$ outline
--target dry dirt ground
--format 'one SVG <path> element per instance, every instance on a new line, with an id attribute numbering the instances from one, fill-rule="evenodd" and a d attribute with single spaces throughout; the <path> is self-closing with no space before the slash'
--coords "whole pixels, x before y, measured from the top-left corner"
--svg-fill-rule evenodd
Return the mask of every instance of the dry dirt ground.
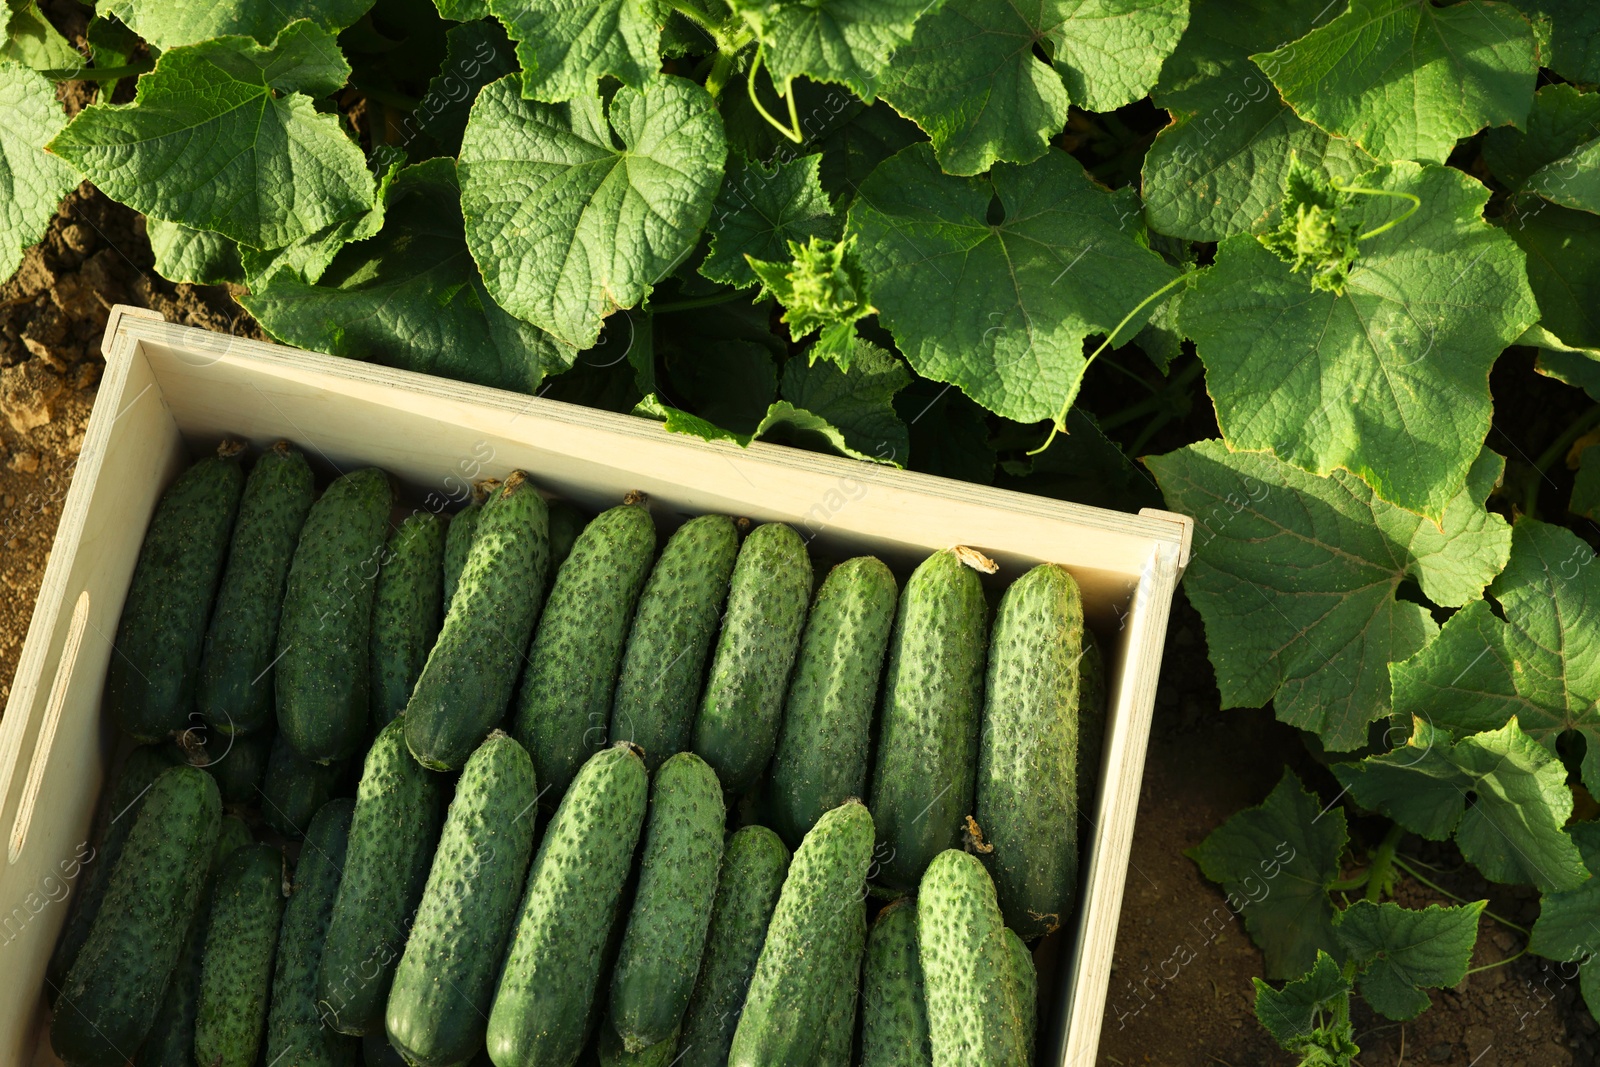
<path id="1" fill-rule="evenodd" d="M 1106 1065 L 1160 1064 L 1175 1067 L 1254 1067 L 1294 1062 L 1276 1050 L 1253 1020 L 1251 976 L 1260 974 L 1260 958 L 1237 919 L 1207 930 L 1207 919 L 1226 914 L 1221 895 L 1183 854 L 1229 815 L 1264 798 L 1288 763 L 1329 797 L 1331 777 L 1311 759 L 1296 735 L 1265 712 L 1220 712 L 1198 618 L 1181 598 L 1174 613 L 1143 791 L 1099 1063 Z M 0 700 L 7 694 L 101 371 L 99 340 L 110 304 L 127 302 L 156 307 L 170 320 L 255 337 L 256 327 L 223 290 L 171 285 L 154 276 L 141 220 L 86 186 L 65 200 L 46 239 L 0 289 L 0 543 Z M 1460 988 L 1433 994 L 1434 1009 L 1404 1027 L 1358 1013 L 1364 1067 L 1437 1064 L 1455 1067 L 1562 1067 L 1600 1064 L 1595 1023 L 1582 1008 L 1576 990 L 1530 956 L 1470 976 Z M 1465 899 L 1491 898 L 1491 910 L 1525 927 L 1537 912 L 1531 896 L 1488 888 L 1449 850 L 1408 838 L 1400 850 L 1443 871 L 1434 880 Z M 1486 920 L 1474 965 L 1497 963 L 1523 947 L 1522 935 Z M 1445 900 L 1440 894 L 1407 880 L 1400 899 L 1413 907 Z"/>

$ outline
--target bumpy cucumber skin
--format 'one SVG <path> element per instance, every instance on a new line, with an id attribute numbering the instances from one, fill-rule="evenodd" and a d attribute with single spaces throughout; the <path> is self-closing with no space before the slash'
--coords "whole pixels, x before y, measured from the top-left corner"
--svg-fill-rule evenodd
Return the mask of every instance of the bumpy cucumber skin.
<path id="1" fill-rule="evenodd" d="M 238 849 L 224 861 L 216 882 L 206 934 L 197 1007 L 194 1050 L 197 1062 L 218 1067 L 253 1067 L 259 1052 L 270 999 L 273 961 L 283 907 L 284 856 L 277 848 L 263 844 Z"/>
<path id="2" fill-rule="evenodd" d="M 447 613 L 467 560 L 482 511 L 483 501 L 473 499 L 451 517 L 445 536 L 442 561 L 442 611 Z"/>
<path id="3" fill-rule="evenodd" d="M 261 787 L 261 814 L 266 825 L 287 837 L 296 840 L 303 838 L 316 812 L 333 796 L 346 768 L 346 761 L 325 765 L 312 762 L 301 756 L 280 732 L 273 740 L 267 768 Z"/>
<path id="4" fill-rule="evenodd" d="M 729 1049 L 766 934 L 788 870 L 791 855 L 777 834 L 764 826 L 751 825 L 736 831 L 727 842 L 699 977 L 682 1026 L 680 1046 L 684 1051 L 677 1067 L 722 1067 L 727 1063 Z"/>
<path id="5" fill-rule="evenodd" d="M 611 740 L 630 740 L 642 748 L 647 766 L 652 772 L 668 757 L 688 748 L 709 652 L 721 615 L 738 550 L 738 533 L 731 519 L 721 515 L 704 515 L 686 522 L 669 538 L 640 595 L 615 689 L 610 724 Z"/>
<path id="6" fill-rule="evenodd" d="M 213 780 L 200 769 L 179 765 L 162 773 L 146 794 L 136 822 L 111 875 L 109 887 L 88 938 L 67 975 L 51 1023 L 51 1042 L 58 1056 L 81 1067 L 120 1067 L 149 1034 L 197 907 L 205 875 L 215 852 L 222 806 Z"/>
<path id="7" fill-rule="evenodd" d="M 367 754 L 349 837 L 349 848 L 321 959 L 317 994 L 330 1026 L 349 1035 L 384 1030 L 384 1010 L 391 978 L 405 946 L 410 919 L 422 897 L 441 823 L 448 780 L 421 767 L 406 748 L 405 723 L 396 721 L 382 731 Z"/>
<path id="8" fill-rule="evenodd" d="M 258 459 L 245 483 L 218 592 L 206 634 L 196 694 L 197 711 L 220 734 L 249 733 L 271 723 L 274 711 L 273 660 L 284 591 L 299 535 L 315 497 L 314 477 L 302 453 L 281 440 Z"/>
<path id="9" fill-rule="evenodd" d="M 539 779 L 554 797 L 560 797 L 586 759 L 605 744 L 614 687 L 633 611 L 656 551 L 656 532 L 648 511 L 639 504 L 623 504 L 605 511 L 586 526 L 559 571 L 527 656 L 528 663 L 517 694 L 514 734 L 533 756 Z"/>
<path id="10" fill-rule="evenodd" d="M 596 1046 L 596 1057 L 600 1067 L 668 1067 L 679 1063 L 675 1059 L 678 1043 L 678 1032 L 675 1028 L 667 1038 L 657 1043 L 633 1052 L 627 1050 L 623 1041 L 609 1018 L 601 1024 Z"/>
<path id="11" fill-rule="evenodd" d="M 859 989 L 859 968 L 861 953 L 856 956 L 858 969 L 846 976 L 843 982 L 831 992 L 833 1005 L 827 1018 L 816 1062 L 817 1067 L 851 1067 L 855 1036 Z"/>
<path id="12" fill-rule="evenodd" d="M 477 523 L 470 552 L 441 631 L 405 708 L 406 736 L 410 751 L 422 765 L 436 771 L 460 768 L 503 717 L 541 605 L 548 554 L 546 504 L 522 472 L 513 472 L 485 503 Z"/>
<path id="13" fill-rule="evenodd" d="M 1104 748 L 1108 709 L 1104 658 L 1098 640 L 1086 626 L 1083 631 L 1083 654 L 1079 663 L 1079 733 L 1076 795 L 1080 840 L 1091 831 L 1093 824 L 1093 808 Z"/>
<path id="14" fill-rule="evenodd" d="M 1038 1017 L 1037 1002 L 1037 975 L 1032 954 L 1017 933 L 1008 927 L 1005 932 L 1007 946 L 1013 969 L 1014 991 L 1026 1047 L 1026 1063 L 1033 1064 Z"/>
<path id="15" fill-rule="evenodd" d="M 372 610 L 381 557 L 387 533 L 392 494 L 387 475 L 373 467 L 347 473 L 333 482 L 313 506 L 304 525 L 289 574 L 279 627 L 275 682 L 278 729 L 304 758 L 324 764 L 356 753 L 366 736 L 369 717 L 370 679 L 369 668 Z"/>
<path id="16" fill-rule="evenodd" d="M 1025 938 L 1037 938 L 1057 930 L 1072 905 L 1078 875 L 1077 828 L 1078 690 L 1083 629 L 1082 605 L 1077 583 L 1063 567 L 1047 563 L 1036 566 L 1009 586 L 996 613 L 989 657 L 987 691 L 975 793 L 976 817 L 991 851 L 985 855 L 1007 924 Z"/>
<path id="17" fill-rule="evenodd" d="M 560 566 L 568 557 L 577 538 L 589 521 L 584 512 L 568 501 L 558 499 L 549 503 L 550 568 L 547 573 L 547 588 L 552 585 Z"/>
<path id="18" fill-rule="evenodd" d="M 139 746 L 128 753 L 112 785 L 104 791 L 90 839 L 98 843 L 82 859 L 77 887 L 70 899 L 68 915 L 47 969 L 47 984 L 53 990 L 59 989 L 88 936 L 109 884 L 111 874 L 131 832 L 148 789 L 160 774 L 180 761 L 179 749 L 169 744 Z"/>
<path id="19" fill-rule="evenodd" d="M 927 864 L 942 850 L 959 844 L 964 817 L 971 813 L 979 734 L 986 638 L 987 607 L 979 577 L 951 550 L 934 553 L 914 571 L 901 597 L 889 651 L 870 804 L 881 839 L 878 880 L 894 890 L 913 890 Z"/>
<path id="20" fill-rule="evenodd" d="M 467 761 L 450 807 L 411 932 L 393 979 L 386 1008 L 386 1028 L 391 1042 L 417 1067 L 448 1067 L 466 1060 L 483 1047 L 485 1025 L 505 944 L 513 925 L 534 841 L 536 788 L 534 768 L 526 752 L 512 739 L 496 730 Z"/>
<path id="21" fill-rule="evenodd" d="M 679 1027 L 698 973 L 717 888 L 726 817 L 721 786 L 711 768 L 693 753 L 679 753 L 666 760 L 654 776 L 638 886 L 610 986 L 610 1018 L 628 1053 L 637 1053 L 667 1040 Z"/>
<path id="22" fill-rule="evenodd" d="M 741 792 L 751 786 L 769 761 L 777 740 L 785 690 L 798 645 L 812 586 L 812 567 L 803 541 L 789 525 L 772 522 L 754 529 L 740 550 L 732 576 L 727 607 L 693 733 L 693 749 L 715 769 L 725 788 Z"/>
<path id="23" fill-rule="evenodd" d="M 104 696 L 105 708 L 122 730 L 140 742 L 152 742 L 189 727 L 209 616 L 228 551 L 229 539 L 245 481 L 238 447 L 225 443 L 218 455 L 202 459 L 179 475 L 158 503 L 143 542 L 118 625 L 113 655 L 108 664 Z"/>
<path id="24" fill-rule="evenodd" d="M 351 1067 L 356 1061 L 359 1042 L 326 1026 L 317 1001 L 317 979 L 325 941 L 345 862 L 355 802 L 343 797 L 326 803 L 312 821 L 294 873 L 291 895 L 284 906 L 271 989 L 271 1003 L 266 1032 L 266 1062 L 274 1067 Z"/>
<path id="25" fill-rule="evenodd" d="M 647 806 L 648 774 L 635 748 L 624 743 L 599 751 L 582 766 L 548 825 L 531 871 L 489 1020 L 487 1048 L 497 1067 L 571 1064 L 585 1047 L 608 941 L 618 918 Z"/>
<path id="26" fill-rule="evenodd" d="M 789 844 L 796 845 L 821 815 L 851 797 L 862 797 L 866 792 L 873 716 L 898 593 L 897 583 L 886 565 L 874 557 L 864 556 L 845 561 L 832 569 L 819 590 L 808 617 L 785 706 L 783 722 L 770 770 L 769 796 L 774 825 Z"/>
<path id="27" fill-rule="evenodd" d="M 836 1056 L 841 1046 L 848 1052 L 850 1034 L 838 1034 L 854 1017 L 854 991 L 866 942 L 865 885 L 874 845 L 873 818 L 859 801 L 850 800 L 822 816 L 796 852 L 769 926 L 727 1060 L 729 1067 L 768 1067 L 775 1064 L 811 1064 Z M 849 986 L 849 1019 L 844 1018 L 838 991 Z"/>
<path id="28" fill-rule="evenodd" d="M 230 805 L 247 804 L 256 800 L 267 770 L 276 732 L 271 728 L 244 735 L 227 735 L 219 733 L 208 740 L 206 747 L 207 758 L 213 760 L 203 767 L 217 782 L 223 802 Z"/>
<path id="29" fill-rule="evenodd" d="M 934 1067 L 1019 1067 L 1027 1062 L 1027 1037 L 1018 997 L 1015 962 L 991 879 L 980 860 L 954 848 L 936 856 L 920 883 L 918 902 L 918 938 Z"/>
<path id="30" fill-rule="evenodd" d="M 371 706 L 374 725 L 380 728 L 401 715 L 441 627 L 443 528 L 436 514 L 419 511 L 405 518 L 391 539 L 382 562 L 375 595 L 371 655 Z"/>
<path id="31" fill-rule="evenodd" d="M 918 956 L 916 903 L 910 898 L 903 898 L 888 905 L 876 918 L 868 939 L 861 995 L 863 1020 L 860 1067 L 928 1067 L 931 1063 L 931 1050 L 922 972 Z"/>

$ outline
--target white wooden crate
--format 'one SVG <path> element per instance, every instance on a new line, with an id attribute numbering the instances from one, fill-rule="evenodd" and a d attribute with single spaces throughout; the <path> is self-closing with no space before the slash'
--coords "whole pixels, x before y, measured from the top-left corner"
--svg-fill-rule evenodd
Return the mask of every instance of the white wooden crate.
<path id="1" fill-rule="evenodd" d="M 1001 565 L 995 581 L 1008 582 L 1039 561 L 1055 561 L 1073 571 L 1107 655 L 1110 716 L 1077 919 L 1039 953 L 1048 1019 L 1038 1063 L 1090 1067 L 1095 1059 L 1170 602 L 1189 553 L 1191 519 L 1148 509 L 1134 516 L 759 443 L 745 449 L 666 433 L 650 421 L 167 324 L 151 311 L 118 305 L 105 330 L 106 366 L 0 731 L 0 1064 L 51 1063 L 41 989 L 44 969 L 62 922 L 73 859 L 85 842 L 113 738 L 98 711 L 111 643 L 144 531 L 161 492 L 183 467 L 224 435 L 244 436 L 258 447 L 288 437 L 326 472 L 378 465 L 398 476 L 424 507 L 458 500 L 469 480 L 524 469 L 543 488 L 599 510 L 633 490 L 644 490 L 663 529 L 692 514 L 716 512 L 791 523 L 827 556 L 874 552 L 904 574 L 930 551 L 959 543 L 979 549 Z"/>

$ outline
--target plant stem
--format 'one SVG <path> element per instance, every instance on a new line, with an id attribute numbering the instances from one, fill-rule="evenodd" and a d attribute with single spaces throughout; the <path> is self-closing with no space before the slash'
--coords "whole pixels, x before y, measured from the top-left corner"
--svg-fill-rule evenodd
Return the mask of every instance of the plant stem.
<path id="1" fill-rule="evenodd" d="M 1163 388 L 1153 396 L 1135 403 L 1098 420 L 1100 427 L 1104 430 L 1110 430 L 1147 415 L 1171 408 L 1174 394 L 1184 394 L 1187 389 L 1202 373 L 1204 365 L 1197 359 L 1169 380 Z"/>
<path id="2" fill-rule="evenodd" d="M 665 0 L 667 6 L 676 12 L 682 15 L 689 21 L 715 38 L 719 36 L 719 28 L 708 21 L 706 16 L 685 0 Z"/>
<path id="3" fill-rule="evenodd" d="M 1529 949 L 1525 945 L 1521 950 L 1511 956 L 1496 962 L 1468 969 L 1464 975 L 1470 975 L 1493 969 L 1511 963 L 1525 955 Z"/>
<path id="4" fill-rule="evenodd" d="M 98 82 L 117 80 L 122 78 L 140 75 L 153 69 L 154 63 L 150 61 L 144 61 L 113 67 L 91 67 L 65 68 L 46 70 L 39 72 L 50 81 L 75 80 Z"/>
<path id="5" fill-rule="evenodd" d="M 648 309 L 652 314 L 671 313 L 718 305 L 734 299 L 740 295 L 741 290 L 733 287 L 722 291 L 704 296 L 656 304 L 652 304 Z"/>
<path id="6" fill-rule="evenodd" d="M 1367 885 L 1370 878 L 1370 869 L 1350 878 L 1335 882 L 1328 887 L 1329 892 L 1338 892 L 1343 893 L 1362 889 Z"/>
<path id="7" fill-rule="evenodd" d="M 1402 215 L 1372 230 L 1360 234 L 1356 240 L 1363 241 L 1375 237 L 1404 222 L 1419 210 L 1422 201 L 1416 195 L 1397 191 L 1355 186 L 1343 186 L 1334 178 L 1331 183 L 1335 189 L 1341 192 L 1353 194 L 1404 199 L 1411 201 L 1411 207 Z"/>
<path id="8" fill-rule="evenodd" d="M 1472 903 L 1438 885 L 1419 874 L 1415 868 L 1398 854 L 1391 859 L 1395 866 L 1403 872 L 1421 884 L 1461 904 Z M 1531 937 L 1530 932 L 1524 927 L 1486 910 L 1482 913 L 1503 926 L 1519 933 L 1526 937 Z"/>
<path id="9" fill-rule="evenodd" d="M 1394 864 L 1397 846 L 1405 832 L 1402 826 L 1397 823 L 1392 825 L 1372 857 L 1372 864 L 1368 872 L 1369 879 L 1366 890 L 1365 899 L 1370 902 L 1376 903 L 1381 895 L 1388 878 L 1389 873 Z"/>
<path id="10" fill-rule="evenodd" d="M 792 87 L 785 85 L 787 92 L 781 96 L 787 103 L 791 125 L 785 126 L 768 112 L 759 99 L 756 83 L 758 74 L 764 61 L 764 49 L 759 44 L 751 65 L 747 82 L 749 98 L 760 115 L 775 129 L 796 144 L 802 143 L 805 137 L 798 127 L 798 120 Z"/>
<path id="11" fill-rule="evenodd" d="M 1523 513 L 1532 517 L 1537 517 L 1537 505 L 1541 484 L 1547 477 L 1548 470 L 1561 459 L 1578 439 L 1600 422 L 1600 405 L 1591 408 L 1576 420 L 1534 460 L 1537 477 L 1531 480 L 1525 495 Z"/>
<path id="12" fill-rule="evenodd" d="M 711 68 L 705 82 L 705 88 L 714 100 L 718 99 L 732 71 L 735 58 L 735 53 L 719 50 L 713 59 Z"/>

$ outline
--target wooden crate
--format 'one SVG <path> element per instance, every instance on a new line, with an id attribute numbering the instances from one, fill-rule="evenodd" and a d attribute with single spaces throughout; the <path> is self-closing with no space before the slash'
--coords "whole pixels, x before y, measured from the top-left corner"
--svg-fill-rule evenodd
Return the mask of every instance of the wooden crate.
<path id="1" fill-rule="evenodd" d="M 167 324 L 151 311 L 118 305 L 110 317 L 103 346 L 108 361 L 0 729 L 0 965 L 0 1064 L 56 1063 L 44 1034 L 43 971 L 64 917 L 75 859 L 85 841 L 113 739 L 98 711 L 111 643 L 144 531 L 162 490 L 189 461 L 227 434 L 246 437 L 258 448 L 282 437 L 295 441 L 324 473 L 377 464 L 404 481 L 421 507 L 457 504 L 470 480 L 524 468 L 541 487 L 598 510 L 642 489 L 664 530 L 690 515 L 712 511 L 794 524 L 822 556 L 875 552 L 903 574 L 932 550 L 964 543 L 999 563 L 998 585 L 1040 561 L 1061 562 L 1077 577 L 1107 657 L 1110 717 L 1078 915 L 1039 955 L 1048 1018 L 1038 1063 L 1090 1067 L 1095 1058 L 1170 602 L 1189 553 L 1191 519 L 1154 510 L 1128 515 L 759 443 L 745 449 L 666 433 L 650 421 Z"/>

